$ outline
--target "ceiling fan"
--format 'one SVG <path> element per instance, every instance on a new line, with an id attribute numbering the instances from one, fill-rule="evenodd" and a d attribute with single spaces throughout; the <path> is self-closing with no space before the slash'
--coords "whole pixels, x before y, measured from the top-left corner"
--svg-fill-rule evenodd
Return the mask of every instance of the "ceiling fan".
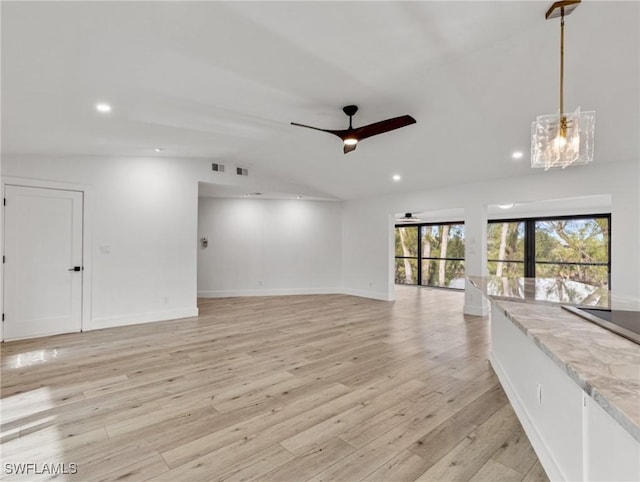
<path id="1" fill-rule="evenodd" d="M 406 115 L 388 119 L 364 126 L 355 128 L 352 125 L 352 118 L 359 108 L 355 105 L 343 106 L 343 111 L 349 118 L 349 128 L 342 130 L 334 130 L 324 129 L 292 122 L 292 125 L 326 132 L 337 136 L 343 141 L 344 147 L 344 155 L 356 149 L 358 142 L 369 137 L 384 133 L 416 123 L 416 121 L 411 115 Z"/>
<path id="2" fill-rule="evenodd" d="M 420 219 L 409 212 L 410 213 L 404 213 L 406 214 L 402 217 L 397 218 L 396 221 L 398 223 L 415 223 L 420 222 Z"/>

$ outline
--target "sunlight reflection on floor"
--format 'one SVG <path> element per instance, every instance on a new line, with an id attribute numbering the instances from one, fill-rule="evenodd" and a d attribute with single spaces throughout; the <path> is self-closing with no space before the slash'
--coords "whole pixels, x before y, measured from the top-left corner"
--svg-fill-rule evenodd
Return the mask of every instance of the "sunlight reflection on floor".
<path id="1" fill-rule="evenodd" d="M 58 350 L 54 348 L 54 349 L 37 350 L 18 354 L 7 357 L 6 362 L 8 368 L 18 368 L 29 367 L 34 365 L 51 361 L 58 357 Z"/>

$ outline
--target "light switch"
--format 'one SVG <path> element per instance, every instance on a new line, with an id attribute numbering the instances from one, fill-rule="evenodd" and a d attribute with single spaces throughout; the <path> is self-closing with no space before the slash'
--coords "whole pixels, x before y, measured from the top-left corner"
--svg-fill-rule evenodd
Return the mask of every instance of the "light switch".
<path id="1" fill-rule="evenodd" d="M 541 384 L 538 384 L 537 387 L 537 400 L 540 405 L 542 405 L 543 401 L 542 387 Z"/>

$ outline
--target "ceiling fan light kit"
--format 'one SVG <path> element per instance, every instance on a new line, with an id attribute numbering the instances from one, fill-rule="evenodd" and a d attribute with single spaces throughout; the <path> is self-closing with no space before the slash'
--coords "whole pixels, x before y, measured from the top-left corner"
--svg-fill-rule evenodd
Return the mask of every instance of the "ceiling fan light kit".
<path id="1" fill-rule="evenodd" d="M 354 128 L 352 124 L 352 119 L 359 108 L 355 105 L 343 106 L 343 111 L 349 118 L 349 125 L 348 129 L 340 130 L 334 130 L 324 129 L 292 122 L 293 126 L 303 127 L 329 133 L 335 135 L 341 139 L 343 143 L 343 152 L 346 154 L 356 149 L 359 141 L 380 134 L 416 123 L 416 121 L 412 116 L 408 115 L 388 119 L 361 127 Z"/>
<path id="2" fill-rule="evenodd" d="M 531 126 L 531 168 L 543 168 L 547 170 L 553 167 L 560 167 L 565 168 L 570 165 L 581 165 L 593 162 L 594 143 L 595 111 L 581 111 L 579 107 L 573 112 L 564 112 L 564 17 L 572 12 L 579 5 L 581 0 L 564 0 L 555 2 L 547 11 L 545 15 L 546 19 L 561 17 L 560 25 L 561 29 L 560 42 L 560 108 L 556 114 L 538 116 Z"/>

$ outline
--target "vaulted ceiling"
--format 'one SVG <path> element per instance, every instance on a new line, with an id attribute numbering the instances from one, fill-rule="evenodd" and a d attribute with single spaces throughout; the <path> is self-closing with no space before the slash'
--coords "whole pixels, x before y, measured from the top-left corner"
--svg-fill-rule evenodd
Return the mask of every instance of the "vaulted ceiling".
<path id="1" fill-rule="evenodd" d="M 529 174 L 530 125 L 536 115 L 555 113 L 558 108 L 559 22 L 543 20 L 549 2 L 443 2 L 2 2 L 2 154 L 77 155 L 201 158 L 258 168 L 262 172 L 342 199 Z M 640 160 L 640 2 L 598 2 L 585 0 L 566 21 L 565 108 L 596 110 L 596 163 Z M 327 134 L 290 126 L 291 121 L 333 129 L 346 128 L 347 120 L 340 108 L 348 103 L 360 105 L 353 125 L 361 125 L 404 114 L 415 116 L 417 124 L 363 141 L 356 151 L 344 156 L 340 140 Z M 112 104 L 113 112 L 100 116 L 93 107 L 98 100 Z M 516 149 L 525 153 L 519 161 L 510 156 Z M 397 172 L 403 179 L 395 184 L 390 177 Z"/>

